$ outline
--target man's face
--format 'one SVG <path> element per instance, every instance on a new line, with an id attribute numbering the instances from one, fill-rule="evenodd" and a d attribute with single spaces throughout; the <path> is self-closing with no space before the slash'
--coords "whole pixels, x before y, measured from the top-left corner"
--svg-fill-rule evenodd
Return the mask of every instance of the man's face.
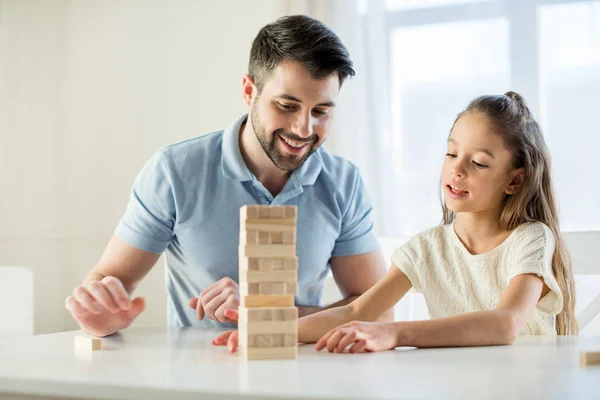
<path id="1" fill-rule="evenodd" d="M 300 63 L 292 61 L 283 61 L 275 68 L 264 84 L 262 91 L 252 100 L 250 118 L 253 129 L 262 147 L 275 166 L 282 170 L 291 171 L 301 166 L 308 157 L 313 152 L 324 142 L 330 129 L 335 103 L 340 87 L 338 75 L 335 73 L 324 79 L 316 80 L 310 74 Z"/>

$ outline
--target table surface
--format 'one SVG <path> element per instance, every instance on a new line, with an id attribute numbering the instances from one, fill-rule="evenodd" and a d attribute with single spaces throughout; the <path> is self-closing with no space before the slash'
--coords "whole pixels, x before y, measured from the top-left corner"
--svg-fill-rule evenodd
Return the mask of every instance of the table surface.
<path id="1" fill-rule="evenodd" d="M 36 336 L 0 338 L 0 396 L 9 397 L 8 393 L 23 393 L 28 395 L 85 398 L 134 399 L 233 399 L 248 398 L 319 399 L 460 398 L 528 398 L 565 398 L 600 399 L 600 366 L 579 367 L 578 356 L 580 350 L 600 350 L 600 336 L 580 337 L 521 336 L 513 346 L 466 348 L 429 349 L 401 348 L 388 352 L 360 354 L 332 354 L 315 351 L 313 345 L 300 345 L 297 360 L 274 360 L 244 361 L 235 355 L 229 355 L 225 348 L 211 346 L 210 341 L 219 331 L 195 329 L 132 327 L 124 331 L 104 339 L 102 351 L 75 351 L 73 337 L 82 333 L 78 331 Z"/>

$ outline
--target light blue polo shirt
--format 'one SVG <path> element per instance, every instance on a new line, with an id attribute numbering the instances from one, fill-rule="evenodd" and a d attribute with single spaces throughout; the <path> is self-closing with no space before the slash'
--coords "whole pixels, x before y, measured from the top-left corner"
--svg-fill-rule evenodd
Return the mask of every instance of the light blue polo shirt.
<path id="1" fill-rule="evenodd" d="M 261 184 L 246 166 L 239 149 L 239 131 L 247 115 L 225 129 L 168 146 L 158 151 L 144 167 L 135 180 L 127 209 L 116 231 L 117 236 L 136 248 L 153 253 L 163 253 L 166 249 L 166 282 L 168 294 L 168 325 L 179 327 L 232 327 L 207 319 L 198 321 L 194 310 L 188 306 L 189 299 L 197 296 L 205 288 L 226 276 L 238 282 L 239 211 L 244 204 L 283 205 L 298 205 L 297 236 L 298 276 L 298 294 L 295 299 L 297 306 L 320 306 L 326 277 L 330 268 L 330 257 L 367 253 L 378 249 L 379 245 L 373 233 L 372 206 L 357 168 L 349 162 L 328 152 L 322 147 L 309 156 L 303 165 L 294 171 L 281 192 L 275 197 Z"/>

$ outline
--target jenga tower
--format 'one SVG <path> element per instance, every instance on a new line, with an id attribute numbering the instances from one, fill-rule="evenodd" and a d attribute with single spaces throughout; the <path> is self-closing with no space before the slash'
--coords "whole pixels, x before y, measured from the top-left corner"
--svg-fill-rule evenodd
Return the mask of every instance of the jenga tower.
<path id="1" fill-rule="evenodd" d="M 240 301 L 238 326 L 239 334 L 239 348 L 240 356 L 248 360 L 257 359 L 284 359 L 297 357 L 297 324 L 298 312 L 294 304 L 294 297 L 297 292 L 297 271 L 296 240 L 297 206 L 268 206 L 248 205 L 241 207 L 240 215 L 239 281 Z"/>

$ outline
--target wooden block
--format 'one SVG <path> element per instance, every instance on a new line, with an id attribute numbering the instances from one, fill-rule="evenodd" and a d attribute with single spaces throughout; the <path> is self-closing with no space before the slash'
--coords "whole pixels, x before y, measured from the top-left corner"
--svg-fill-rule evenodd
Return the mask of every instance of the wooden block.
<path id="1" fill-rule="evenodd" d="M 240 295 L 240 307 L 252 308 L 261 307 L 290 307 L 294 306 L 294 295 Z"/>
<path id="2" fill-rule="evenodd" d="M 297 346 L 297 334 L 240 334 L 238 343 L 240 347 L 245 346 L 245 347 L 256 348 L 283 347 Z"/>
<path id="3" fill-rule="evenodd" d="M 248 335 L 248 347 L 274 347 L 274 336 L 276 335 L 266 334 L 259 334 L 257 335 Z"/>
<path id="4" fill-rule="evenodd" d="M 297 206 L 286 206 L 284 210 L 284 217 L 286 218 L 297 219 Z"/>
<path id="5" fill-rule="evenodd" d="M 292 270 L 296 271 L 298 262 L 297 257 L 287 258 L 250 258 L 244 257 L 240 259 L 239 265 L 240 273 L 243 271 L 259 271 L 263 272 L 278 271 L 287 271 Z"/>
<path id="6" fill-rule="evenodd" d="M 579 354 L 580 366 L 585 367 L 583 366 L 600 365 L 600 351 L 595 351 L 597 352 L 580 352 Z"/>
<path id="7" fill-rule="evenodd" d="M 272 206 L 271 213 L 271 218 L 276 219 L 283 219 L 285 216 L 285 208 L 281 206 Z"/>
<path id="8" fill-rule="evenodd" d="M 268 232 L 269 240 L 269 244 L 284 244 L 284 232 L 271 232 L 269 234 Z M 292 234 L 289 232 L 285 232 L 287 234 Z M 287 243 L 290 244 L 294 244 L 292 243 Z"/>
<path id="9" fill-rule="evenodd" d="M 297 270 L 279 271 L 271 271 L 267 272 L 259 271 L 244 271 L 240 271 L 239 280 L 240 283 L 245 282 L 251 283 L 258 282 L 289 282 L 293 283 L 297 282 Z"/>
<path id="10" fill-rule="evenodd" d="M 280 321 L 252 321 L 238 320 L 238 326 L 239 334 L 297 334 L 297 324 L 298 320 Z"/>
<path id="11" fill-rule="evenodd" d="M 258 219 L 259 217 L 259 210 L 260 206 L 258 205 L 245 205 L 240 208 L 240 217 L 242 220 L 249 219 Z"/>
<path id="12" fill-rule="evenodd" d="M 297 219 L 297 206 L 280 206 L 258 205 L 245 205 L 240 208 L 240 219 Z"/>
<path id="13" fill-rule="evenodd" d="M 258 321 L 286 321 L 298 319 L 298 311 L 297 307 L 271 307 L 247 308 L 239 307 L 238 312 L 240 322 L 242 320 L 251 322 Z"/>
<path id="14" fill-rule="evenodd" d="M 249 219 L 247 220 L 242 220 L 240 224 L 240 231 L 251 231 L 274 232 L 296 232 L 296 221 L 287 219 Z"/>
<path id="15" fill-rule="evenodd" d="M 255 360 L 278 359 L 293 359 L 297 358 L 297 346 L 283 347 L 259 348 L 254 348 L 250 347 L 240 346 L 240 357 L 245 360 Z"/>
<path id="16" fill-rule="evenodd" d="M 297 335 L 293 334 L 276 334 L 272 335 L 272 347 L 286 347 L 293 346 L 297 345 Z"/>
<path id="17" fill-rule="evenodd" d="M 286 286 L 284 282 L 258 282 L 259 287 L 258 289 L 260 294 L 282 295 L 286 294 Z"/>
<path id="18" fill-rule="evenodd" d="M 240 234 L 239 243 L 240 245 L 253 244 L 259 244 L 259 238 L 258 231 L 241 231 Z"/>
<path id="19" fill-rule="evenodd" d="M 74 346 L 76 350 L 80 350 L 91 351 L 100 350 L 102 347 L 102 339 L 90 336 L 80 335 L 74 337 Z"/>
<path id="20" fill-rule="evenodd" d="M 271 211 L 270 207 L 260 207 L 259 210 L 259 219 L 270 219 L 271 217 Z"/>
<path id="21" fill-rule="evenodd" d="M 281 244 L 296 245 L 296 236 L 295 232 L 268 232 L 251 230 L 249 231 L 240 231 L 240 245 L 251 244 L 259 244 L 266 245 L 277 244 Z"/>
<path id="22" fill-rule="evenodd" d="M 239 292 L 241 296 L 272 295 L 290 295 L 294 296 L 297 295 L 297 284 L 294 282 L 255 282 L 249 283 L 241 280 L 239 284 Z"/>
<path id="23" fill-rule="evenodd" d="M 296 245 L 254 245 L 248 244 L 246 245 L 240 245 L 240 251 L 239 256 L 240 258 L 245 257 L 253 257 L 268 258 L 273 257 L 277 258 L 282 257 L 295 257 Z"/>

